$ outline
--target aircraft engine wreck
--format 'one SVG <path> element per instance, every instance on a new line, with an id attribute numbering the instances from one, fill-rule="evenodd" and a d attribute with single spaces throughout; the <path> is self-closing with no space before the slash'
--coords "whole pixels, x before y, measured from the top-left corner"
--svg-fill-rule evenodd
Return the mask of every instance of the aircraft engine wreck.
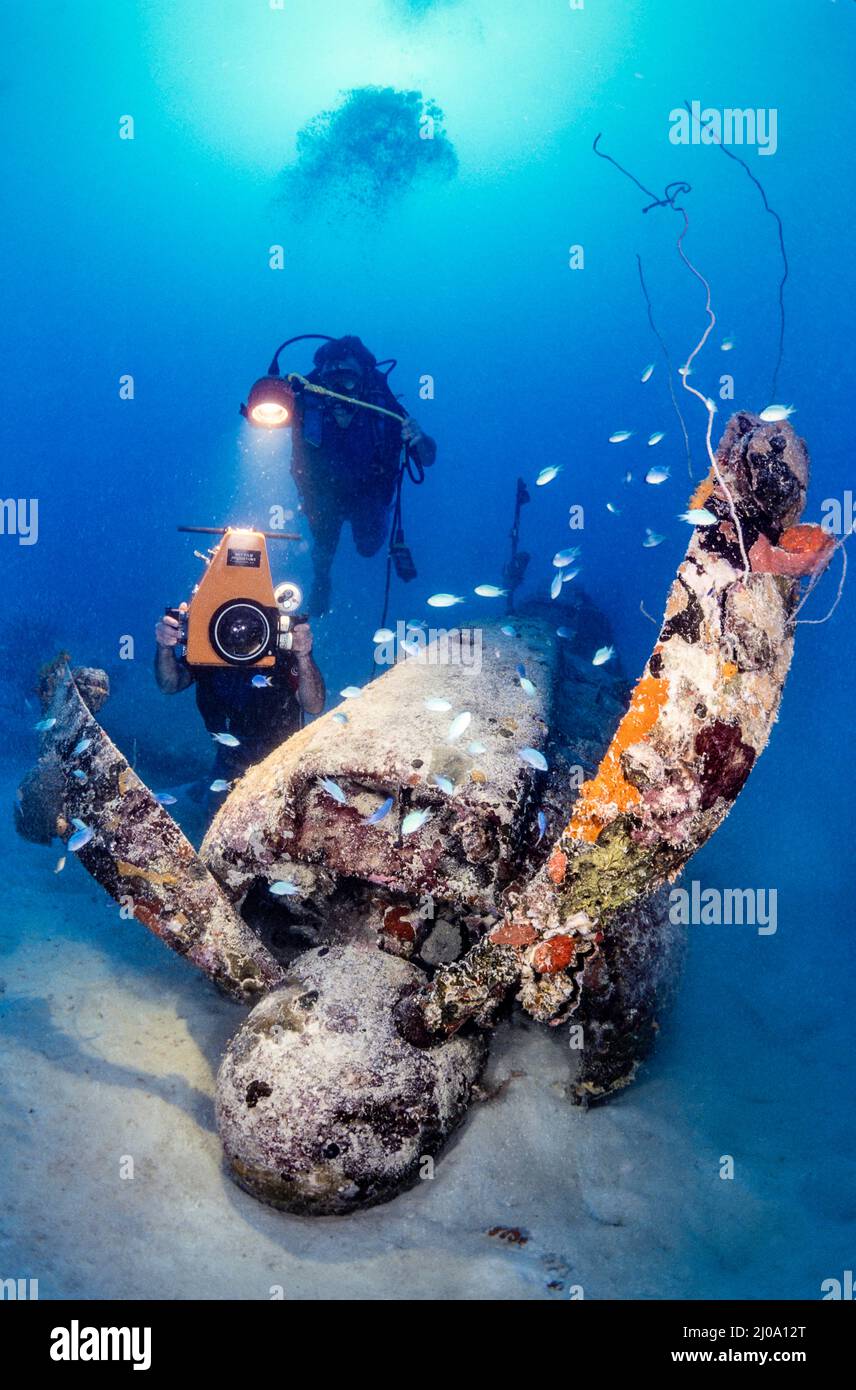
<path id="1" fill-rule="evenodd" d="M 319 717 L 245 774 L 229 793 L 197 852 L 106 735 L 95 717 L 107 693 L 104 674 L 58 660 L 43 678 L 44 733 L 40 761 L 21 786 L 16 816 L 20 833 L 39 842 L 68 840 L 89 873 L 147 927 L 239 1001 L 254 1005 L 226 1052 L 218 1082 L 218 1122 L 231 1175 L 259 1199 L 300 1214 L 337 1214 L 389 1199 L 418 1180 L 423 1162 L 438 1155 L 476 1093 L 492 1022 L 518 1004 L 551 1026 L 582 1028 L 582 1048 L 569 1054 L 569 1086 L 583 1104 L 629 1083 L 656 1035 L 658 1016 L 680 966 L 682 929 L 668 920 L 667 887 L 727 814 L 769 737 L 790 662 L 800 578 L 817 570 L 816 528 L 798 526 L 808 479 L 808 454 L 788 424 L 768 425 L 742 412 L 729 422 L 715 469 L 692 503 L 712 519 L 694 529 L 647 669 L 635 689 L 590 656 L 609 636 L 605 619 L 582 595 L 563 605 L 532 604 L 509 623 L 485 628 L 481 665 L 433 660 L 430 648 L 384 672 L 343 708 Z"/>

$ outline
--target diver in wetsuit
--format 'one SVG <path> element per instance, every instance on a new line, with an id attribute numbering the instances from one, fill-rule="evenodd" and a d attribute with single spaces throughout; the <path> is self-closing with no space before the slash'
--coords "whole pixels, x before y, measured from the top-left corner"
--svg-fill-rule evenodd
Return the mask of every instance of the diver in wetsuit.
<path id="1" fill-rule="evenodd" d="M 386 540 L 403 444 L 407 445 L 422 468 L 435 462 L 436 445 L 406 413 L 391 390 L 373 355 L 357 337 L 348 336 L 322 344 L 314 356 L 314 369 L 307 380 L 336 392 L 392 410 L 401 422 L 309 392 L 297 396 L 292 434 L 292 474 L 312 533 L 314 578 L 308 608 L 317 617 L 328 610 L 330 599 L 330 573 L 343 522 L 349 520 L 358 554 L 368 557 L 375 555 Z"/>
<path id="2" fill-rule="evenodd" d="M 314 715 L 322 712 L 326 696 L 324 680 L 312 656 L 313 636 L 308 622 L 294 625 L 291 650 L 278 653 L 275 667 L 260 674 L 270 679 L 270 685 L 259 680 L 259 673 L 231 667 L 191 667 L 174 652 L 180 637 L 180 622 L 167 614 L 156 625 L 155 681 L 163 693 L 174 694 L 195 684 L 198 709 L 210 734 L 229 733 L 239 740 L 235 748 L 216 742 L 217 758 L 211 777 L 229 782 L 242 775 L 300 727 L 301 710 Z"/>

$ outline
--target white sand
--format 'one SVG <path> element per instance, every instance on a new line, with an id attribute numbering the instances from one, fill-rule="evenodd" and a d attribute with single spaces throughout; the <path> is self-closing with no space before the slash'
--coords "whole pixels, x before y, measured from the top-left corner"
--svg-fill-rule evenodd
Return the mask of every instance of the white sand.
<path id="1" fill-rule="evenodd" d="M 1 1024 L 0 1135 L 4 1183 L 0 1277 L 38 1278 L 41 1298 L 269 1298 L 277 1285 L 288 1299 L 568 1299 L 569 1285 L 582 1285 L 587 1298 L 818 1296 L 820 1280 L 853 1265 L 852 1122 L 837 1120 L 834 1104 L 812 1102 L 812 1084 L 837 1066 L 821 995 L 810 1026 L 795 1031 L 787 984 L 796 978 L 794 949 L 741 936 L 746 978 L 763 968 L 762 1001 L 729 982 L 721 935 L 694 936 L 682 994 L 655 1059 L 638 1084 L 606 1106 L 584 1113 L 566 1101 L 567 1053 L 560 1037 L 519 1019 L 496 1037 L 488 1079 L 495 1083 L 517 1072 L 497 1098 L 476 1106 L 429 1181 L 389 1205 L 347 1218 L 294 1218 L 268 1210 L 236 1189 L 223 1172 L 213 1118 L 213 1080 L 223 1047 L 242 1013 L 114 906 L 74 862 L 54 881 L 56 853 L 21 843 L 9 829 L 3 835 L 7 905 L 0 932 Z M 488 1234 L 493 1227 L 520 1228 L 529 1239 L 521 1246 Z M 719 1157 L 735 1154 L 736 1180 L 719 1179 Z M 122 1155 L 134 1159 L 134 1179 L 119 1178 Z"/>

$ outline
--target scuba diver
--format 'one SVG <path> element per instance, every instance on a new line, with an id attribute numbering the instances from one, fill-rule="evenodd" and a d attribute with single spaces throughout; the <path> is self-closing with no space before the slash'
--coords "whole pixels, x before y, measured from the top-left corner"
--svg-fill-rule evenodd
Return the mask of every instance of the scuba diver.
<path id="1" fill-rule="evenodd" d="M 291 650 L 278 652 L 276 664 L 270 673 L 251 675 L 248 671 L 229 667 L 192 667 L 174 651 L 181 638 L 181 621 L 167 614 L 156 625 L 155 675 L 159 689 L 173 695 L 195 683 L 197 704 L 207 730 L 213 735 L 228 735 L 233 746 L 218 739 L 212 791 L 225 793 L 229 783 L 267 755 L 300 727 L 302 711 L 314 715 L 322 713 L 326 696 L 324 679 L 312 656 L 313 637 L 310 625 L 304 621 L 294 627 Z M 186 613 L 187 603 L 178 612 Z"/>
<path id="2" fill-rule="evenodd" d="M 402 445 L 420 470 L 435 463 L 437 445 L 400 406 L 374 356 L 356 336 L 347 336 L 324 343 L 314 354 L 314 368 L 307 380 L 328 390 L 393 411 L 401 422 L 316 393 L 302 392 L 296 400 L 292 436 L 292 473 L 313 537 L 313 583 L 308 606 L 310 614 L 318 617 L 327 611 L 330 601 L 330 574 L 343 522 L 349 520 L 358 554 L 373 557 L 385 542 L 401 470 Z"/>

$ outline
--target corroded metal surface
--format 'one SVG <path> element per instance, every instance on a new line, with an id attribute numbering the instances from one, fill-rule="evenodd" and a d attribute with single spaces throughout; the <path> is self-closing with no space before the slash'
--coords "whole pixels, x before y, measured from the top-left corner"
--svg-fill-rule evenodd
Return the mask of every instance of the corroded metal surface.
<path id="1" fill-rule="evenodd" d="M 673 879 L 725 818 L 769 738 L 792 656 L 797 580 L 768 568 L 746 574 L 744 556 L 754 553 L 760 536 L 777 550 L 795 527 L 804 506 L 809 466 L 807 450 L 788 424 L 767 425 L 742 412 L 730 421 L 718 452 L 719 481 L 713 471 L 691 502 L 715 515 L 717 523 L 696 528 L 669 595 L 660 637 L 597 773 L 582 787 L 573 813 L 544 866 L 508 910 L 506 918 L 463 959 L 440 969 L 430 987 L 399 1006 L 399 1024 L 412 1041 L 423 1044 L 457 1030 L 469 1017 L 487 1023 L 510 990 L 536 1018 L 549 1022 L 572 1014 L 598 971 L 606 938 L 645 894 Z M 733 520 L 727 493 L 731 496 L 743 541 Z"/>
<path id="2" fill-rule="evenodd" d="M 244 777 L 221 808 L 201 847 L 202 857 L 235 901 L 241 900 L 255 879 L 291 878 L 318 905 L 342 880 L 354 878 L 412 902 L 427 894 L 481 912 L 498 911 L 500 892 L 519 869 L 525 844 L 532 839 L 544 778 L 518 756 L 522 747 L 546 748 L 550 737 L 557 638 L 543 623 L 520 621 L 520 637 L 512 640 L 493 627 L 486 630 L 480 670 L 456 664 L 435 664 L 435 648 L 429 646 L 424 660 L 411 659 L 390 669 L 340 708 L 347 723 L 328 713 L 288 741 Z M 420 809 L 429 812 L 427 822 L 413 834 L 401 833 L 405 816 Z M 523 690 L 514 669 L 523 660 L 536 692 L 530 697 Z M 365 823 L 389 796 L 395 799 L 391 813 L 375 825 Z M 473 717 L 465 731 L 449 740 L 453 719 L 466 711 Z M 339 804 L 321 784 L 324 777 L 340 785 L 347 804 Z M 426 699 L 447 701 L 449 710 L 429 710 Z M 443 791 L 436 778 L 448 779 L 454 790 Z"/>
<path id="3" fill-rule="evenodd" d="M 54 721 L 44 734 L 38 764 L 20 786 L 16 818 L 20 833 L 44 843 L 56 835 L 67 842 L 75 833 L 75 819 L 93 831 L 92 837 L 77 853 L 84 868 L 119 902 L 172 949 L 185 956 L 235 998 L 251 1001 L 281 981 L 282 971 L 228 901 L 174 821 L 137 776 L 97 722 L 83 695 L 98 707 L 108 693 L 104 673 L 86 670 L 73 673 L 63 658 L 51 669 L 43 690 L 47 721 Z"/>
<path id="4" fill-rule="evenodd" d="M 217 1121 L 231 1175 L 250 1193 L 276 1207 L 306 1215 L 340 1214 L 388 1200 L 420 1179 L 433 1178 L 433 1160 L 465 1113 L 487 1049 L 481 1037 L 459 1037 L 427 1052 L 410 1047 L 394 1028 L 390 1001 L 421 976 L 414 966 L 379 951 L 356 932 L 351 945 L 308 952 L 293 963 L 283 987 L 272 992 L 252 1011 L 229 1046 L 218 1075 Z"/>

